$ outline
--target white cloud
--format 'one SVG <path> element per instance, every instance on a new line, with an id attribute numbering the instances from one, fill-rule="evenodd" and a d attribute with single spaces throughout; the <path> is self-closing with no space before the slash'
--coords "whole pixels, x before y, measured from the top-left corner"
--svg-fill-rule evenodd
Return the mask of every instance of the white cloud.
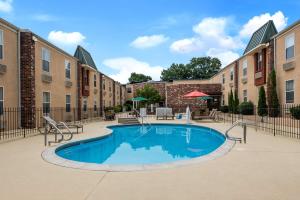
<path id="1" fill-rule="evenodd" d="M 55 31 L 51 31 L 48 36 L 49 41 L 50 41 L 58 45 L 68 46 L 79 45 L 77 44 L 82 44 L 86 38 L 86 37 L 79 32 L 71 32 Z"/>
<path id="2" fill-rule="evenodd" d="M 250 37 L 253 33 L 255 31 L 269 20 L 273 20 L 273 21 L 275 25 L 278 30 L 279 31 L 286 27 L 287 25 L 288 18 L 284 16 L 284 14 L 280 11 L 279 11 L 272 15 L 269 13 L 265 13 L 258 16 L 255 16 L 248 21 L 245 25 L 243 25 L 242 29 L 239 34 L 240 34 L 240 36 L 246 38 Z"/>
<path id="3" fill-rule="evenodd" d="M 160 80 L 160 76 L 163 69 L 163 67 L 159 66 L 151 66 L 149 63 L 140 61 L 135 59 L 136 58 L 128 57 L 119 57 L 121 58 L 117 58 L 107 59 L 103 61 L 103 64 L 109 67 L 114 70 L 115 70 L 119 71 L 115 74 L 109 76 L 123 84 L 128 82 L 128 78 L 129 78 L 132 72 L 140 73 L 151 76 L 153 80 Z"/>
<path id="4" fill-rule="evenodd" d="M 172 43 L 170 47 L 171 51 L 181 53 L 188 53 L 193 52 L 199 50 L 201 50 L 203 47 L 202 41 L 197 38 L 184 38 L 186 39 L 179 40 Z"/>
<path id="5" fill-rule="evenodd" d="M 57 19 L 56 17 L 46 14 L 35 14 L 37 15 L 33 15 L 32 17 L 34 20 L 43 22 L 56 21 Z"/>
<path id="6" fill-rule="evenodd" d="M 238 57 L 238 53 L 233 52 L 240 49 L 245 46 L 242 41 L 239 37 L 231 36 L 227 33 L 227 27 L 231 25 L 231 19 L 223 17 L 217 18 L 209 18 L 211 17 L 202 19 L 197 25 L 196 24 L 193 28 L 195 35 L 194 37 L 182 39 L 174 42 L 171 44 L 170 49 L 172 52 L 179 53 L 185 53 L 198 52 L 202 54 L 214 57 L 218 57 L 221 61 L 223 66 L 232 61 Z"/>
<path id="7" fill-rule="evenodd" d="M 206 53 L 207 56 L 216 57 L 220 59 L 222 63 L 223 66 L 226 66 L 238 58 L 239 58 L 239 54 L 235 52 L 228 50 L 213 49 L 209 49 Z"/>
<path id="8" fill-rule="evenodd" d="M 142 49 L 154 47 L 159 45 L 167 41 L 168 39 L 169 38 L 163 35 L 152 35 L 150 36 L 141 36 L 136 38 L 130 45 L 136 48 Z"/>
<path id="9" fill-rule="evenodd" d="M 0 12 L 3 12 L 8 13 L 12 11 L 13 9 L 12 4 L 13 0 L 0 0 Z"/>
<path id="10" fill-rule="evenodd" d="M 221 61 L 223 66 L 233 61 L 239 57 L 238 53 L 245 48 L 245 44 L 254 31 L 255 31 L 265 23 L 269 20 L 273 20 L 276 26 L 279 31 L 283 29 L 287 24 L 287 19 L 280 10 L 272 15 L 270 13 L 266 13 L 252 18 L 245 24 L 241 27 L 241 31 L 233 33 L 229 33 L 230 27 L 232 26 L 236 26 L 231 18 L 227 17 L 223 17 L 215 18 L 208 17 L 201 20 L 198 24 L 193 27 L 194 37 L 185 38 L 175 41 L 171 44 L 170 49 L 172 52 L 185 54 L 195 52 L 200 54 L 214 57 L 218 57 Z"/>
<path id="11" fill-rule="evenodd" d="M 232 37 L 226 33 L 226 28 L 231 23 L 229 18 L 204 18 L 201 22 L 193 27 L 193 30 L 196 35 L 191 38 L 187 38 L 183 39 L 173 42 L 170 47 L 171 51 L 179 53 L 188 53 L 196 51 L 206 51 L 211 48 L 224 49 L 238 49 L 243 47 L 244 45 L 241 40 L 237 37 Z"/>

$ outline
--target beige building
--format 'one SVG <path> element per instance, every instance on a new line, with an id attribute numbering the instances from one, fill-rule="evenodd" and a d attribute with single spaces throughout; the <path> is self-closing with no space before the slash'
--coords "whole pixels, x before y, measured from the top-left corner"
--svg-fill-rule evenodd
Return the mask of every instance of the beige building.
<path id="1" fill-rule="evenodd" d="M 19 58 L 20 54 L 19 47 L 19 29 L 13 25 L 1 19 L 0 22 L 0 116 L 3 112 L 3 107 L 10 108 L 15 108 L 19 107 L 19 101 L 20 97 L 19 88 L 20 83 L 19 72 Z"/>
<path id="2" fill-rule="evenodd" d="M 300 104 L 300 81 L 299 83 L 300 77 L 300 33 L 300 21 L 298 21 L 279 33 L 275 38 L 275 45 L 274 43 L 275 49 L 275 67 L 277 74 L 277 85 L 278 89 L 279 99 L 281 103 L 290 104 L 297 103 L 295 104 Z"/>
<path id="3" fill-rule="evenodd" d="M 104 108 L 109 107 L 115 106 L 114 105 L 114 92 L 115 88 L 114 84 L 114 80 L 109 77 L 108 76 L 103 74 L 102 76 L 104 77 L 102 78 L 103 84 L 103 104 Z"/>

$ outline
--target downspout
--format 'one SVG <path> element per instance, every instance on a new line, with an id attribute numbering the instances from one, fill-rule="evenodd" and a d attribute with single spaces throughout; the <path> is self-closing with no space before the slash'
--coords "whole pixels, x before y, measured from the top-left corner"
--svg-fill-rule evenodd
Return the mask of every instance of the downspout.
<path id="1" fill-rule="evenodd" d="M 20 57 L 21 52 L 19 51 L 21 51 L 20 44 L 21 46 L 20 38 L 21 40 L 20 34 L 21 34 L 20 30 L 17 30 L 17 58 L 18 74 L 18 85 L 17 83 L 18 87 L 17 89 L 18 93 L 18 107 L 21 108 L 21 73 L 20 75 L 21 70 L 21 66 L 20 62 L 21 56 Z M 18 113 L 18 125 L 20 128 L 21 124 L 21 113 Z"/>

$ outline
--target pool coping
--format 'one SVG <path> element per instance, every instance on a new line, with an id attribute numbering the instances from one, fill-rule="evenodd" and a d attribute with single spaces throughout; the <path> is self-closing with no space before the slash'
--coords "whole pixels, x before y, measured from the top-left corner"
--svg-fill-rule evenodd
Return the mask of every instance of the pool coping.
<path id="1" fill-rule="evenodd" d="M 186 160 L 181 160 L 172 162 L 164 163 L 151 164 L 135 165 L 112 165 L 91 163 L 87 163 L 69 160 L 61 157 L 56 154 L 56 151 L 62 148 L 67 146 L 71 146 L 77 143 L 84 143 L 95 140 L 101 139 L 110 136 L 113 131 L 108 127 L 125 126 L 131 126 L 129 125 L 109 125 L 104 127 L 110 131 L 103 136 L 95 137 L 84 139 L 79 139 L 69 142 L 59 144 L 59 145 L 47 148 L 42 152 L 41 157 L 47 162 L 56 165 L 69 168 L 86 170 L 93 171 L 123 172 L 139 171 L 152 170 L 164 169 L 197 164 L 207 161 L 216 159 L 230 152 L 234 145 L 235 145 L 235 141 L 229 139 L 225 137 L 225 140 L 223 144 L 215 150 L 206 155 L 195 158 L 193 158 Z M 196 126 L 205 128 L 212 129 L 223 135 L 223 133 L 215 129 L 209 127 L 192 124 L 188 124 L 191 126 Z M 170 123 L 151 123 L 156 125 L 159 124 L 168 124 Z M 177 124 L 169 124 L 171 125 L 175 125 Z M 183 123 L 179 125 L 184 125 Z"/>

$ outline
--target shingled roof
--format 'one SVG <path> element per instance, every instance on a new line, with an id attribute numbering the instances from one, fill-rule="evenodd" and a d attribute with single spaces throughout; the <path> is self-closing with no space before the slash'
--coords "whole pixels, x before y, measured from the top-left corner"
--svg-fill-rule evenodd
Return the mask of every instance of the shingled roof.
<path id="1" fill-rule="evenodd" d="M 90 53 L 82 47 L 78 45 L 76 50 L 74 56 L 75 57 L 83 64 L 85 64 L 95 69 L 96 71 L 97 69 L 95 62 L 94 62 L 92 57 Z"/>
<path id="2" fill-rule="evenodd" d="M 271 37 L 277 34 L 278 33 L 276 28 L 272 20 L 270 20 L 266 23 L 256 31 L 253 34 L 244 52 L 244 55 L 252 50 L 258 46 L 258 45 L 266 43 L 270 41 Z"/>

